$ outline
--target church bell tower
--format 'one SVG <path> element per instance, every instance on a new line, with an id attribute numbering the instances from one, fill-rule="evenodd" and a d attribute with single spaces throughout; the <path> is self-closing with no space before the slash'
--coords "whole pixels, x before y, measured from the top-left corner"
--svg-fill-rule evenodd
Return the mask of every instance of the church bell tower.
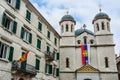
<path id="1" fill-rule="evenodd" d="M 61 30 L 61 34 L 60 45 L 60 79 L 63 80 L 74 80 L 75 76 L 74 78 L 73 72 L 74 74 L 76 67 L 75 59 L 76 61 L 75 54 L 75 26 L 76 22 L 72 16 L 67 13 L 67 14 L 62 17 L 60 22 L 59 22 Z"/>
<path id="2" fill-rule="evenodd" d="M 97 48 L 97 52 L 95 53 L 97 53 L 98 63 L 98 69 L 102 72 L 106 71 L 107 72 L 112 72 L 110 73 L 115 72 L 117 71 L 116 66 L 115 57 L 115 53 L 114 48 L 115 44 L 113 42 L 113 34 L 111 33 L 110 20 L 111 20 L 109 16 L 105 13 L 101 11 L 101 8 L 100 11 L 97 15 L 96 13 L 96 16 L 94 18 L 92 24 L 93 22 L 94 27 L 95 39 Z"/>

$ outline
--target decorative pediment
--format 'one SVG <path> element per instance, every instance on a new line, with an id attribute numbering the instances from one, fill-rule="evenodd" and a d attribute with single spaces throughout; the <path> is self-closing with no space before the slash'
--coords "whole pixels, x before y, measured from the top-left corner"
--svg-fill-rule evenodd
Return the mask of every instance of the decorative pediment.
<path id="1" fill-rule="evenodd" d="M 80 68 L 76 70 L 78 71 L 76 72 L 98 72 L 99 70 L 95 68 L 90 65 L 85 65 Z"/>

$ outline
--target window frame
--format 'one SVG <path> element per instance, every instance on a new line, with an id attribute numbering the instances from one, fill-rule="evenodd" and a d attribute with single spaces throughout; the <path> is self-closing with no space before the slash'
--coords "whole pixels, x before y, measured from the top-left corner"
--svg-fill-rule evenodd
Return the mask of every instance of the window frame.
<path id="1" fill-rule="evenodd" d="M 14 15 L 13 17 L 10 13 L 4 12 L 3 11 L 2 22 L 2 27 L 9 32 L 12 33 L 16 34 L 17 30 L 17 22 L 15 20 Z"/>
<path id="2" fill-rule="evenodd" d="M 41 48 L 42 40 L 39 38 L 37 38 L 37 49 L 40 50 Z M 40 43 L 39 44 L 39 42 L 40 42 Z M 39 45 L 41 46 L 38 46 Z"/>
<path id="3" fill-rule="evenodd" d="M 9 45 L 8 45 L 4 43 L 2 43 L 0 49 L 0 58 L 5 59 L 7 59 L 9 55 L 8 55 L 10 50 L 9 47 L 10 49 Z M 3 50 L 2 51 L 2 49 L 3 49 Z M 3 56 L 4 56 L 4 57 L 3 58 Z"/>
<path id="4" fill-rule="evenodd" d="M 14 10 L 15 9 L 19 10 L 20 8 L 21 0 L 6 0 L 8 4 L 9 6 L 10 4 L 10 8 L 11 6 Z"/>
<path id="5" fill-rule="evenodd" d="M 31 11 L 28 9 L 26 9 L 26 17 L 25 17 L 28 22 L 32 21 L 31 20 Z"/>
<path id="6" fill-rule="evenodd" d="M 32 44 L 32 35 L 31 30 L 29 30 L 24 26 L 22 27 L 21 28 L 21 36 L 22 40 L 28 43 Z M 30 40 L 30 38 L 31 38 L 31 39 Z"/>

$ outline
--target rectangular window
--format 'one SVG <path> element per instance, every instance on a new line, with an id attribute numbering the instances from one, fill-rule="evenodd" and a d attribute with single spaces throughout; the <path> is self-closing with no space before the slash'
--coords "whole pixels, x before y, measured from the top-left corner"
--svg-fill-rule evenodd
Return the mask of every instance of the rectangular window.
<path id="1" fill-rule="evenodd" d="M 51 46 L 47 45 L 47 52 L 50 52 L 50 47 Z"/>
<path id="2" fill-rule="evenodd" d="M 56 75 L 58 78 L 59 74 L 59 68 L 56 68 Z"/>
<path id="3" fill-rule="evenodd" d="M 42 23 L 39 22 L 38 25 L 38 30 L 41 31 L 42 31 Z"/>
<path id="4" fill-rule="evenodd" d="M 37 48 L 40 49 L 41 49 L 41 40 L 39 39 L 37 39 Z"/>
<path id="5" fill-rule="evenodd" d="M 57 38 L 54 38 L 54 44 L 57 45 Z"/>
<path id="6" fill-rule="evenodd" d="M 20 6 L 21 0 L 7 0 L 7 1 L 12 7 L 16 9 L 20 9 Z"/>
<path id="7" fill-rule="evenodd" d="M 59 53 L 56 53 L 56 60 L 59 60 Z"/>
<path id="8" fill-rule="evenodd" d="M 49 65 L 49 74 L 52 74 L 53 70 L 52 72 L 53 68 L 52 70 L 52 65 Z"/>
<path id="9" fill-rule="evenodd" d="M 47 32 L 47 36 L 50 40 L 50 31 Z"/>
<path id="10" fill-rule="evenodd" d="M 11 17 L 13 16 L 8 15 L 10 14 L 4 13 L 3 14 L 2 19 L 2 23 L 3 27 L 9 31 L 14 33 L 15 35 L 17 28 L 17 22 L 13 20 L 15 19 Z"/>
<path id="11" fill-rule="evenodd" d="M 36 62 L 35 69 L 39 70 L 40 64 L 40 60 L 38 59 L 36 59 Z"/>
<path id="12" fill-rule="evenodd" d="M 5 44 L 2 44 L 0 50 L 0 58 L 2 58 L 7 59 L 9 50 L 9 46 Z"/>
<path id="13" fill-rule="evenodd" d="M 53 73 L 53 69 L 52 65 L 48 64 L 46 64 L 45 67 L 45 73 L 48 74 L 52 74 Z"/>
<path id="14" fill-rule="evenodd" d="M 13 57 L 14 48 L 5 44 L 6 43 L 2 43 L 0 40 L 0 58 L 7 59 L 10 61 L 12 61 Z"/>
<path id="15" fill-rule="evenodd" d="M 22 27 L 21 32 L 21 38 L 25 41 L 31 43 L 32 43 L 32 34 L 26 29 Z"/>
<path id="16" fill-rule="evenodd" d="M 29 10 L 26 10 L 26 20 L 29 21 L 31 20 L 31 14 Z"/>

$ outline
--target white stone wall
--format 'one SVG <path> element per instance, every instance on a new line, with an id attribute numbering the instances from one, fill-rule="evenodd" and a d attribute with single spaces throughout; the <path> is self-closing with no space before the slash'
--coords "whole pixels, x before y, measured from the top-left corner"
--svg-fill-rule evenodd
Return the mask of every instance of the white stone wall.
<path id="1" fill-rule="evenodd" d="M 61 48 L 60 51 L 60 58 L 61 56 L 60 61 L 60 70 L 63 71 L 75 71 L 76 67 L 76 56 L 74 55 L 75 53 L 75 48 L 74 47 L 70 47 L 68 48 Z M 69 63 L 70 67 L 68 68 L 66 68 L 66 58 L 69 58 Z M 61 74 L 62 74 L 62 73 L 61 72 Z"/>
<path id="2" fill-rule="evenodd" d="M 98 61 L 98 68 L 99 70 L 105 72 L 103 71 L 110 72 L 117 72 L 117 69 L 115 60 L 114 47 L 113 46 L 109 47 L 111 46 L 107 47 L 109 46 L 105 47 L 98 47 L 97 49 L 97 53 L 98 57 L 97 55 Z M 109 67 L 107 68 L 105 68 L 105 59 L 103 58 L 108 57 L 108 59 L 109 63 L 108 61 Z"/>
<path id="3" fill-rule="evenodd" d="M 37 15 L 39 14 L 36 14 L 35 10 L 31 10 L 34 8 L 30 8 L 30 3 L 26 4 L 23 0 L 21 0 L 21 5 L 20 10 L 16 10 L 14 9 L 9 5 L 8 4 L 6 0 L 1 0 L 0 2 L 0 41 L 4 42 L 4 43 L 8 44 L 14 48 L 13 60 L 18 60 L 22 55 L 22 49 L 29 50 L 30 50 L 29 54 L 28 55 L 27 64 L 29 64 L 33 66 L 35 66 L 35 62 L 36 58 L 39 58 L 40 60 L 40 69 L 38 75 L 37 73 L 37 77 L 41 78 L 42 77 L 41 74 L 46 78 L 48 75 L 45 75 L 45 65 L 46 61 L 45 60 L 44 53 L 46 50 L 46 44 L 47 42 L 50 46 L 50 51 L 53 52 L 54 48 L 58 53 L 59 51 L 59 35 L 55 33 L 56 31 L 52 28 L 50 27 L 53 27 L 47 24 L 49 23 L 46 23 L 46 20 L 40 18 L 42 17 Z M 15 16 L 15 20 L 17 23 L 17 30 L 16 34 L 11 34 L 3 28 L 1 23 L 2 21 L 2 16 L 4 11 L 5 13 L 5 10 L 9 12 L 13 15 Z M 11 62 L 7 61 L 9 60 L 4 60 L 0 59 L 0 80 L 10 80 L 12 78 L 11 71 Z M 27 43 L 23 41 L 20 37 L 21 33 L 21 28 L 25 25 L 29 28 L 31 33 L 32 33 L 32 44 Z M 29 9 L 31 12 L 31 20 L 29 24 L 29 22 L 25 20 L 26 14 L 26 9 Z M 37 36 L 39 36 L 40 37 L 42 41 L 41 46 L 41 50 L 39 51 L 36 46 L 37 44 Z M 39 20 L 42 24 L 42 32 L 39 32 L 38 29 L 38 22 Z M 58 78 L 51 75 L 50 74 L 48 78 L 50 80 L 55 80 Z M 51 34 L 50 35 L 50 41 L 47 37 L 47 31 L 49 30 Z M 54 40 L 55 36 L 57 39 L 57 46 L 54 45 Z M 11 43 L 9 43 L 2 39 L 1 38 L 4 38 L 10 42 Z M 58 61 L 54 61 L 58 64 L 55 66 L 59 67 L 59 65 Z M 50 63 L 54 64 L 53 62 Z M 48 79 L 44 79 L 46 80 Z M 26 6 L 27 5 L 27 8 Z"/>
<path id="4" fill-rule="evenodd" d="M 75 80 L 75 74 L 73 73 L 61 73 L 60 76 L 60 80 Z"/>
<path id="5" fill-rule="evenodd" d="M 100 76 L 100 80 L 118 80 L 118 76 L 117 73 L 106 73 L 108 74 L 104 73 L 101 73 Z"/>

